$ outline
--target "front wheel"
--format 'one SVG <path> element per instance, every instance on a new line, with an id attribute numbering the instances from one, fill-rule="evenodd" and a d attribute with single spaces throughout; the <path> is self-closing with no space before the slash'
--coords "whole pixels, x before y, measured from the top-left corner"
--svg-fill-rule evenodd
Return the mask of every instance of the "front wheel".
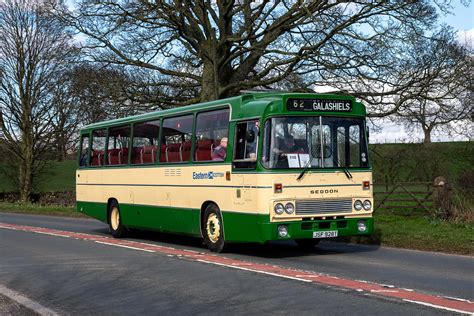
<path id="1" fill-rule="evenodd" d="M 126 228 L 123 226 L 122 221 L 121 215 L 119 207 L 118 202 L 114 200 L 110 203 L 108 212 L 109 218 L 108 217 L 109 223 L 109 229 L 111 233 L 114 238 L 120 238 L 125 236 L 126 232 Z"/>
<path id="2" fill-rule="evenodd" d="M 219 208 L 215 204 L 211 204 L 206 207 L 204 214 L 202 226 L 202 234 L 206 245 L 210 250 L 210 251 L 219 253 L 223 251 L 225 244 L 222 217 Z"/>

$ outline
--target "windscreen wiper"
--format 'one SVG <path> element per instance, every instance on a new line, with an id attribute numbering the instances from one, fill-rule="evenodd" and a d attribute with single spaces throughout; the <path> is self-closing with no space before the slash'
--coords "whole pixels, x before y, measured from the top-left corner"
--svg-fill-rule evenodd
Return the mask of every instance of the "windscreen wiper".
<path id="1" fill-rule="evenodd" d="M 341 163 L 337 157 L 335 157 L 336 159 L 336 161 L 338 165 L 338 167 L 342 168 L 345 174 L 348 179 L 352 179 L 353 177 L 349 170 L 344 166 Z"/>
<path id="2" fill-rule="evenodd" d="M 306 165 L 302 171 L 297 178 L 297 181 L 299 181 L 303 178 L 305 174 L 308 170 L 311 165 L 314 158 L 311 154 L 311 158 L 308 161 Z"/>

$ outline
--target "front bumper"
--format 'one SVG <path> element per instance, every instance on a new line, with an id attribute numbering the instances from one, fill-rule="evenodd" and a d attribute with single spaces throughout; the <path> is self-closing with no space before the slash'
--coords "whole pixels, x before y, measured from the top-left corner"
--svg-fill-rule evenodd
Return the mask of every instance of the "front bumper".
<path id="1" fill-rule="evenodd" d="M 374 229 L 374 222 L 373 218 L 348 218 L 344 219 L 310 220 L 266 223 L 262 224 L 261 229 L 261 233 L 262 241 L 296 239 L 309 239 L 313 238 L 313 232 L 328 231 L 338 231 L 338 237 L 349 236 L 367 236 L 372 234 Z M 288 228 L 288 236 L 283 238 L 278 235 L 278 225 L 286 225 Z M 358 230 L 358 221 L 364 221 L 367 228 L 363 233 Z"/>

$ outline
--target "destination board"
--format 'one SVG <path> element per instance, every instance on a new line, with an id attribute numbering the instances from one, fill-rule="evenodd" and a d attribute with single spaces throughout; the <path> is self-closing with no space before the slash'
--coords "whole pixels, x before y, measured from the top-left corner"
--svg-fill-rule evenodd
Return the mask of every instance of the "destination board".
<path id="1" fill-rule="evenodd" d="M 352 100 L 341 100 L 319 99 L 303 99 L 289 98 L 286 103 L 287 109 L 289 111 L 311 111 L 334 112 L 348 112 L 352 111 Z"/>

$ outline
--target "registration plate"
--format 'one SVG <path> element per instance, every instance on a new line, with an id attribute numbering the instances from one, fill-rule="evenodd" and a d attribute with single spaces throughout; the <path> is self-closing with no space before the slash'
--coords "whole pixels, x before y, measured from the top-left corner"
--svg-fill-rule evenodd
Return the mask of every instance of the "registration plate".
<path id="1" fill-rule="evenodd" d="M 330 238 L 337 237 L 338 235 L 338 231 L 336 230 L 334 231 L 329 231 L 313 232 L 313 238 Z"/>

